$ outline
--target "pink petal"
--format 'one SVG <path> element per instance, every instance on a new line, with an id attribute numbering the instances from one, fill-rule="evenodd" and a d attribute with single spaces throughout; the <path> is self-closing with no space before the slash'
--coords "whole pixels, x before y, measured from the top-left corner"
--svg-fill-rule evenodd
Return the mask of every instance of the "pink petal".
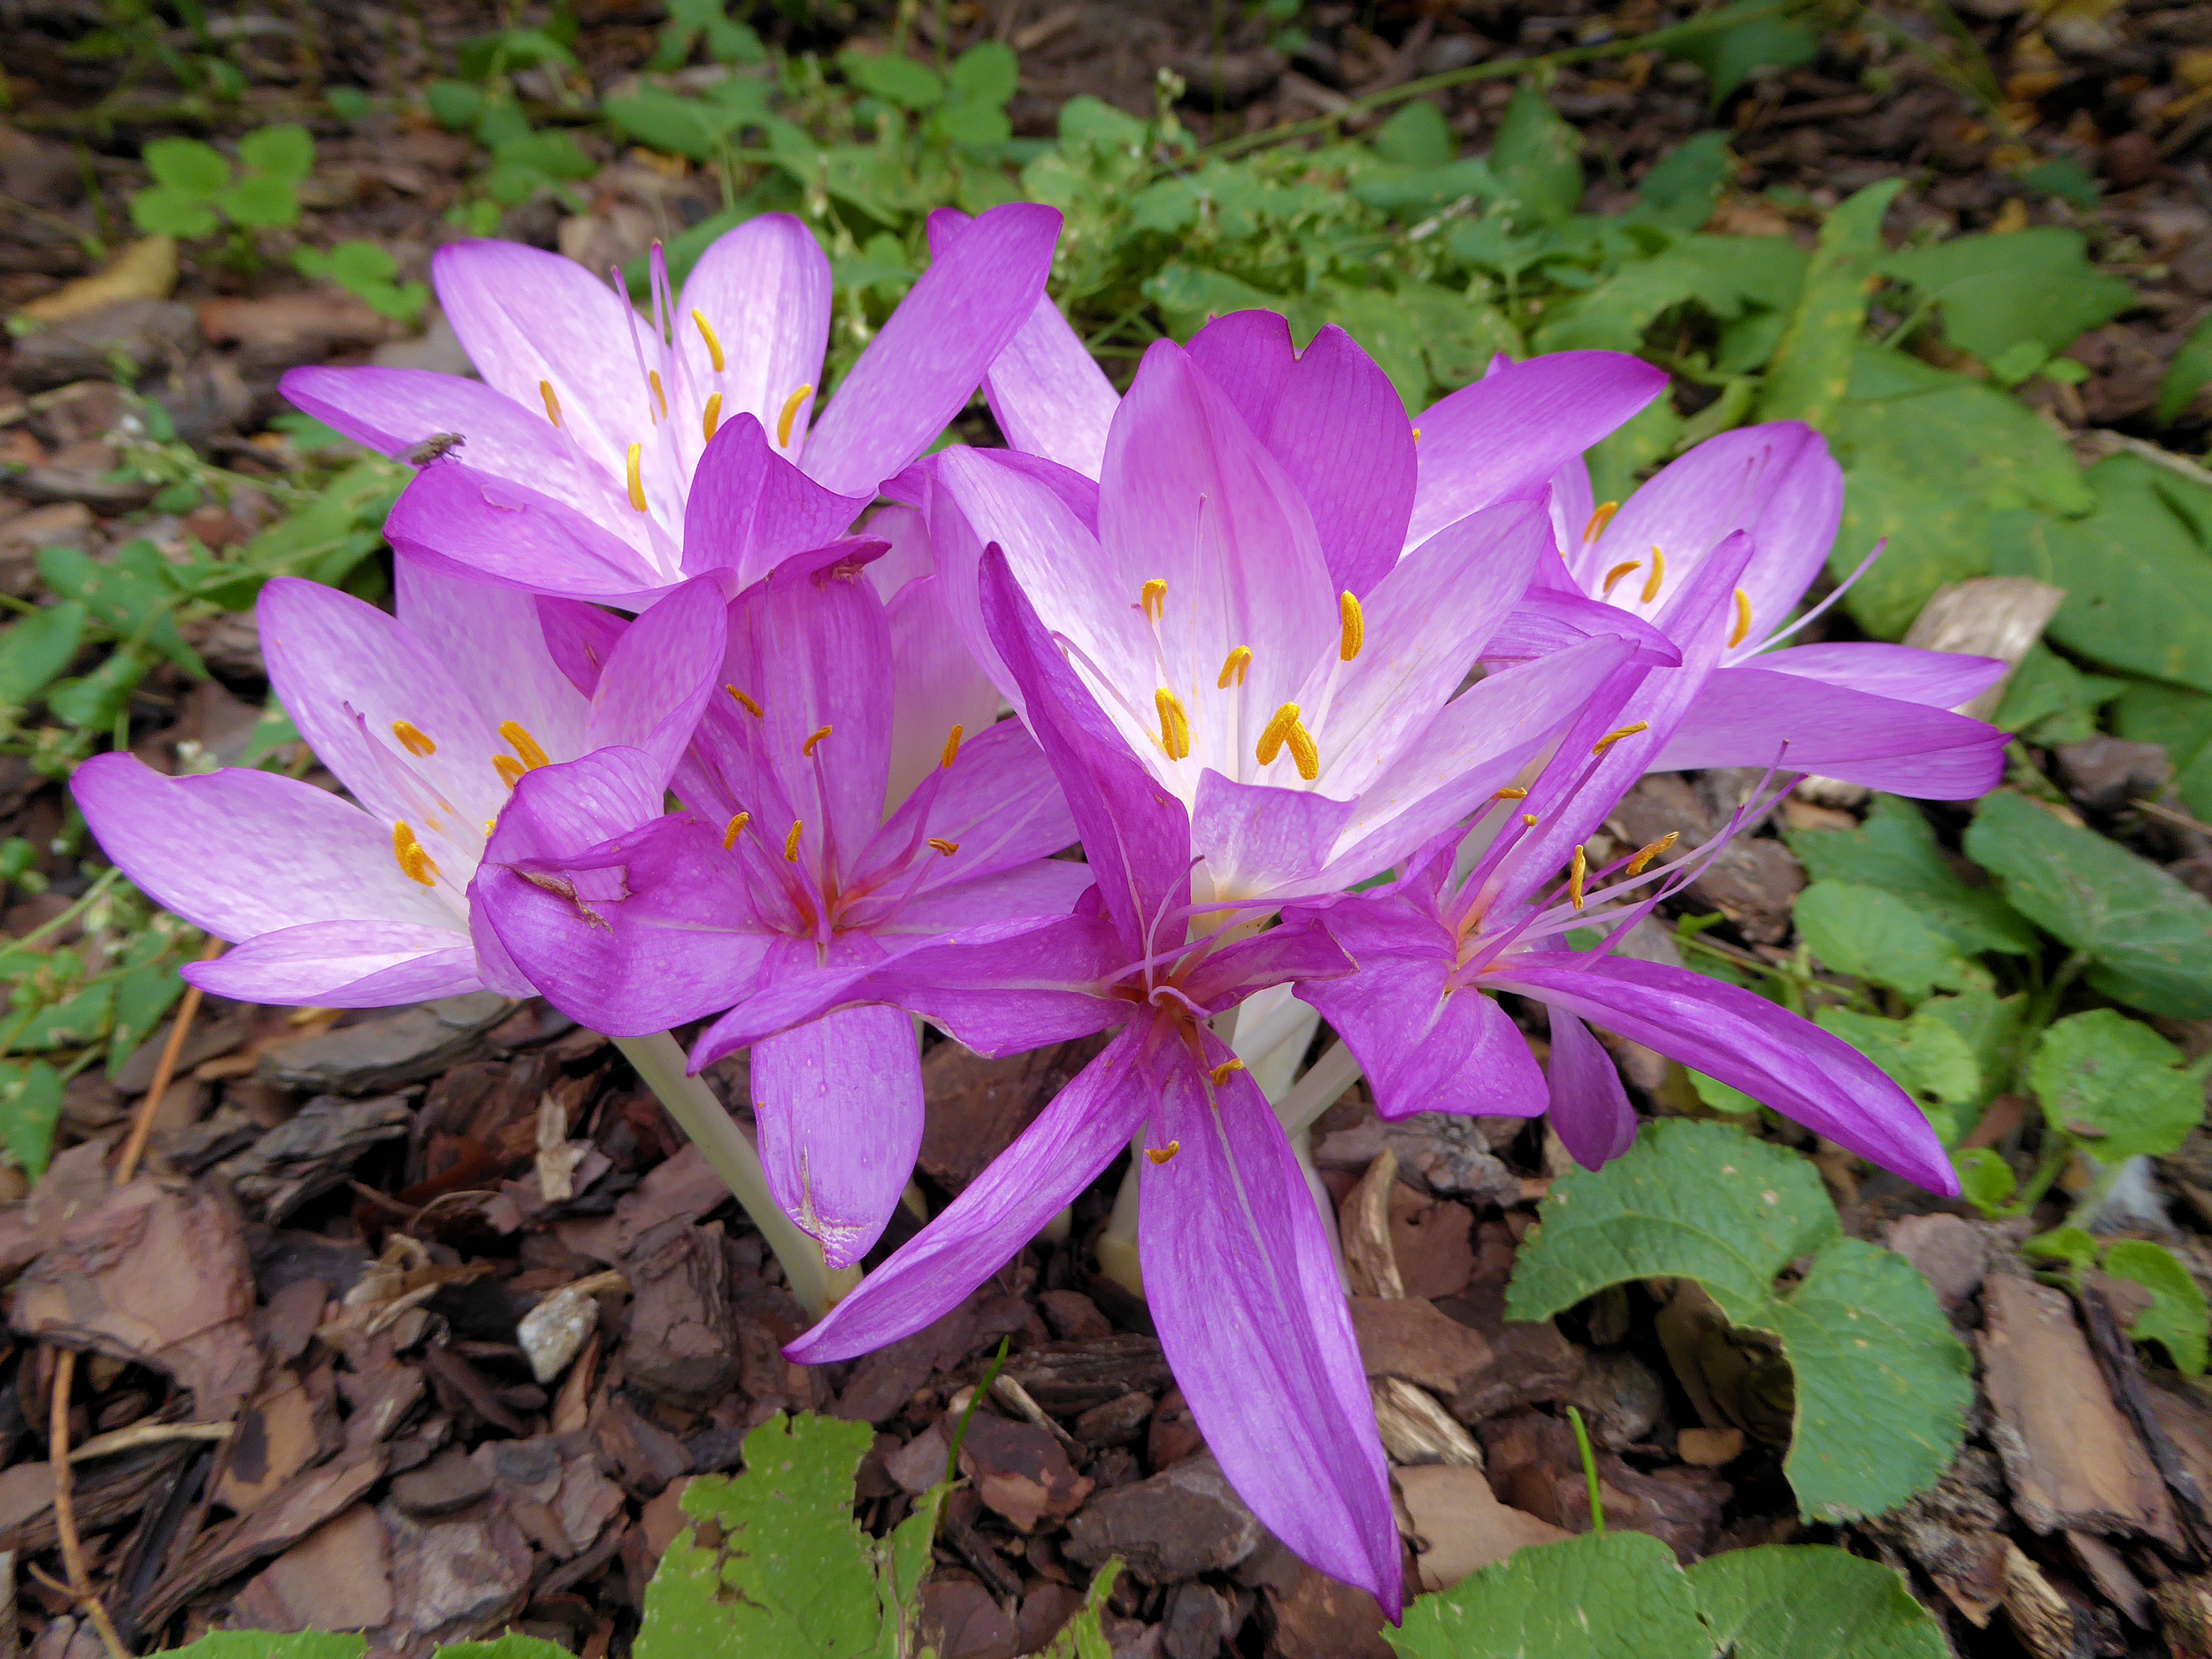
<path id="1" fill-rule="evenodd" d="M 388 516 L 384 532 L 396 549 L 427 561 L 443 564 L 462 577 L 511 586 L 528 592 L 641 606 L 678 580 L 657 558 L 606 527 L 606 520 L 578 511 L 526 483 L 507 480 L 450 460 L 421 469 Z"/>
<path id="2" fill-rule="evenodd" d="M 495 722 L 518 721 L 557 759 L 571 759 L 583 753 L 588 706 L 549 651 L 539 615 L 544 602 L 511 587 L 460 579 L 447 567 L 402 556 L 395 560 L 396 608 L 401 626 L 449 669 L 474 705 Z"/>
<path id="3" fill-rule="evenodd" d="M 1940 709 L 1957 709 L 1995 683 L 2008 670 L 2000 659 L 1870 641 L 1842 641 L 1800 646 L 1763 653 L 1742 660 L 1742 667 L 1797 675 L 1881 696 Z"/>
<path id="4" fill-rule="evenodd" d="M 212 962 L 190 962 L 180 970 L 185 979 L 212 995 L 259 1004 L 336 1008 L 389 1007 L 484 990 L 474 949 L 449 928 L 401 923 L 345 921 L 305 924 L 250 937 Z"/>
<path id="5" fill-rule="evenodd" d="M 839 537 L 869 501 L 867 495 L 839 495 L 816 482 L 774 449 L 760 423 L 748 413 L 724 420 L 713 441 L 705 447 L 691 480 L 686 509 L 682 564 L 687 573 L 728 572 L 734 588 L 758 581 L 787 556 L 820 546 Z"/>
<path id="6" fill-rule="evenodd" d="M 1585 1168 L 1594 1170 L 1627 1151 L 1634 1144 L 1639 1123 L 1611 1056 L 1576 1017 L 1555 1008 L 1550 1013 L 1549 1113 L 1551 1125 L 1571 1156 Z"/>
<path id="7" fill-rule="evenodd" d="M 787 399 L 803 385 L 822 388 L 824 358 L 831 318 L 833 281 L 828 259 L 803 220 L 784 212 L 756 216 L 715 240 L 693 267 L 677 304 L 675 354 L 680 393 L 672 397 L 672 418 L 680 434 L 697 434 L 706 398 L 720 395 L 719 419 L 726 425 L 749 414 L 763 430 L 773 433 Z M 723 349 L 724 367 L 717 373 L 705 339 L 692 314 L 695 309 L 703 318 Z M 799 439 L 783 453 L 795 457 Z"/>

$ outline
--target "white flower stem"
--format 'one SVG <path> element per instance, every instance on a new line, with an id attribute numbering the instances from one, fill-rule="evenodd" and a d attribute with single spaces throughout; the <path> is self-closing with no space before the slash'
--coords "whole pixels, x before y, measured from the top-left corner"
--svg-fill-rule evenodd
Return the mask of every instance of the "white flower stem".
<path id="1" fill-rule="evenodd" d="M 685 1053 L 671 1033 L 662 1033 L 649 1037 L 611 1040 L 730 1189 L 782 1267 L 793 1294 L 810 1315 L 818 1317 L 858 1282 L 857 1270 L 828 1270 L 820 1245 L 796 1226 L 772 1197 L 757 1153 L 711 1089 L 687 1071 Z"/>

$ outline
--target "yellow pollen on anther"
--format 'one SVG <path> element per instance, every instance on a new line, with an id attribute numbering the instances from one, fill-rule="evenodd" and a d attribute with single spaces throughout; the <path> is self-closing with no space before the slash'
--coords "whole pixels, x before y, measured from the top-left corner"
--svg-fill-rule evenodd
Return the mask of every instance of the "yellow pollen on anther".
<path id="1" fill-rule="evenodd" d="M 484 833 L 488 840 L 494 833 L 496 825 L 496 818 L 488 818 L 484 821 Z"/>
<path id="2" fill-rule="evenodd" d="M 1244 1061 L 1233 1058 L 1210 1069 L 1210 1079 L 1216 1088 L 1223 1086 L 1231 1075 L 1246 1069 Z"/>
<path id="3" fill-rule="evenodd" d="M 762 706 L 750 696 L 733 684 L 726 684 L 725 689 L 741 707 L 757 718 L 763 717 L 764 711 Z"/>
<path id="4" fill-rule="evenodd" d="M 814 389 L 811 383 L 803 383 L 792 392 L 783 405 L 777 422 L 777 441 L 780 448 L 788 448 L 794 426 L 801 406 Z"/>
<path id="5" fill-rule="evenodd" d="M 802 747 L 803 756 L 810 758 L 818 744 L 832 733 L 833 727 L 826 725 L 812 732 L 803 741 Z"/>
<path id="6" fill-rule="evenodd" d="M 1253 655 L 1249 648 L 1240 646 L 1232 649 L 1225 658 L 1217 682 L 1217 688 L 1225 689 L 1245 683 Z"/>
<path id="7" fill-rule="evenodd" d="M 1422 429 L 1417 426 L 1411 428 L 1411 440 L 1417 446 L 1422 438 Z"/>
<path id="8" fill-rule="evenodd" d="M 1156 707 L 1160 719 L 1162 747 L 1171 760 L 1181 760 L 1190 754 L 1190 733 L 1187 712 L 1179 697 L 1170 689 L 1161 688 L 1155 692 Z"/>
<path id="9" fill-rule="evenodd" d="M 1641 603 L 1649 604 L 1658 595 L 1665 575 L 1665 559 L 1663 550 L 1656 543 L 1651 547 L 1652 570 L 1643 587 L 1640 597 Z"/>
<path id="10" fill-rule="evenodd" d="M 411 826 L 403 821 L 394 824 L 393 844 L 396 859 L 402 872 L 410 879 L 426 887 L 434 887 L 438 872 L 437 867 L 421 846 Z"/>
<path id="11" fill-rule="evenodd" d="M 1340 595 L 1340 661 L 1352 662 L 1359 654 L 1363 645 L 1363 614 L 1359 600 L 1350 591 L 1342 591 Z"/>
<path id="12" fill-rule="evenodd" d="M 1154 578 L 1143 583 L 1141 591 L 1141 607 L 1148 621 L 1156 625 L 1164 619 L 1165 597 L 1168 590 L 1168 584 L 1164 579 Z"/>
<path id="13" fill-rule="evenodd" d="M 1300 722 L 1301 707 L 1294 703 L 1280 705 L 1263 730 L 1256 747 L 1256 756 L 1261 765 L 1271 764 L 1286 742 L 1300 775 L 1306 782 L 1317 780 L 1319 769 L 1317 747 L 1310 732 Z"/>
<path id="14" fill-rule="evenodd" d="M 1628 575 L 1641 568 L 1641 561 L 1626 561 L 1613 567 L 1606 572 L 1601 584 L 1601 597 L 1609 597 L 1613 588 L 1618 582 Z"/>
<path id="15" fill-rule="evenodd" d="M 1593 755 L 1601 755 L 1613 744 L 1627 737 L 1640 733 L 1648 729 L 1648 722 L 1639 722 L 1629 726 L 1618 729 L 1605 735 L 1594 745 L 1592 751 Z"/>
<path id="16" fill-rule="evenodd" d="M 1729 648 L 1732 649 L 1741 644 L 1748 634 L 1753 618 L 1751 604 L 1747 592 L 1740 587 L 1734 589 L 1734 624 L 1726 641 Z"/>
<path id="17" fill-rule="evenodd" d="M 726 850 L 733 848 L 738 836 L 750 821 L 749 812 L 739 811 L 730 819 L 726 826 L 722 844 Z"/>
<path id="18" fill-rule="evenodd" d="M 1156 1166 L 1164 1165 L 1179 1152 L 1179 1139 L 1170 1141 L 1164 1148 L 1147 1148 L 1144 1152 L 1148 1159 Z"/>
<path id="19" fill-rule="evenodd" d="M 534 770 L 552 764 L 548 754 L 526 728 L 517 722 L 511 720 L 502 723 L 497 729 L 499 735 L 506 741 L 527 769 Z"/>
<path id="20" fill-rule="evenodd" d="M 949 857 L 956 854 L 959 849 L 959 843 L 941 837 L 933 837 L 928 840 L 926 844 L 941 854 Z"/>
<path id="21" fill-rule="evenodd" d="M 668 413 L 667 401 L 658 370 L 649 371 L 649 381 L 657 406 L 656 419 L 666 418 Z"/>
<path id="22" fill-rule="evenodd" d="M 435 753 L 436 743 L 413 724 L 403 719 L 392 722 L 391 729 L 395 736 L 410 753 L 420 757 L 426 757 Z"/>
<path id="23" fill-rule="evenodd" d="M 528 769 L 512 757 L 503 754 L 495 754 L 492 763 L 495 771 L 507 788 L 513 789 Z"/>
<path id="24" fill-rule="evenodd" d="M 702 422 L 703 440 L 710 442 L 718 432 L 722 398 L 722 394 L 718 392 L 710 396 L 703 410 Z"/>
<path id="25" fill-rule="evenodd" d="M 1589 518 L 1582 534 L 1582 542 L 1586 545 L 1595 541 L 1618 509 L 1619 503 L 1616 501 L 1609 501 L 1598 505 Z"/>
<path id="26" fill-rule="evenodd" d="M 724 371 L 726 365 L 725 354 L 715 331 L 699 309 L 693 308 L 690 314 L 710 353 L 713 369 L 718 373 Z"/>
<path id="27" fill-rule="evenodd" d="M 560 405 L 549 380 L 540 380 L 539 388 L 549 419 L 557 428 L 562 425 Z"/>
<path id="28" fill-rule="evenodd" d="M 803 824 L 803 819 L 795 819 L 785 841 L 784 855 L 787 862 L 795 864 L 798 858 L 799 844 Z"/>
<path id="29" fill-rule="evenodd" d="M 1527 789 L 1518 787 L 1509 787 L 1496 791 L 1492 798 L 1495 800 L 1517 800 L 1525 798 L 1528 793 Z"/>
<path id="30" fill-rule="evenodd" d="M 1678 839 L 1679 832 L 1670 832 L 1666 834 L 1640 849 L 1631 859 L 1625 867 L 1625 874 L 1632 878 L 1640 874 L 1653 859 L 1667 851 Z"/>
<path id="31" fill-rule="evenodd" d="M 1537 815 L 1530 814 L 1523 814 L 1522 821 L 1525 826 L 1533 827 L 1540 822 Z"/>
<path id="32" fill-rule="evenodd" d="M 627 446 L 626 466 L 626 483 L 628 498 L 634 510 L 641 513 L 648 510 L 641 472 L 641 443 L 633 442 Z"/>
<path id="33" fill-rule="evenodd" d="M 1571 907 L 1578 911 L 1585 906 L 1584 887 L 1587 871 L 1587 861 L 1585 846 L 1578 844 L 1574 849 L 1570 873 L 1569 893 Z"/>
<path id="34" fill-rule="evenodd" d="M 956 723 L 951 728 L 941 756 L 941 770 L 950 770 L 957 758 L 964 733 L 964 726 Z"/>

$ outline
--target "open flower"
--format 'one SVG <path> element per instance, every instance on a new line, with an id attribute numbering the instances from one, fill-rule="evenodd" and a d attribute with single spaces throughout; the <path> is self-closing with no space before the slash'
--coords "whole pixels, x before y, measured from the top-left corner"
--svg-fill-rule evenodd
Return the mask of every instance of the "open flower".
<path id="1" fill-rule="evenodd" d="M 397 560 L 398 618 L 319 583 L 285 579 L 266 585 L 257 612 L 272 682 L 299 731 L 359 806 L 304 782 L 249 768 L 167 778 L 122 752 L 95 757 L 76 772 L 72 788 L 104 850 L 165 908 L 238 947 L 215 961 L 186 966 L 185 976 L 216 995 L 257 1002 L 373 1008 L 490 987 L 514 995 L 532 990 L 472 910 L 469 885 L 518 782 L 554 763 L 613 748 L 657 790 L 665 787 L 709 695 L 722 653 L 722 602 L 710 581 L 680 589 L 614 646 L 588 696 L 574 687 L 549 654 L 534 601 L 523 595 L 457 580 Z"/>
<path id="2" fill-rule="evenodd" d="M 302 368 L 287 374 L 280 388 L 296 405 L 373 449 L 399 457 L 436 434 L 461 434 L 463 445 L 422 470 L 392 511 L 386 534 L 397 549 L 526 590 L 641 606 L 692 575 L 723 570 L 747 586 L 786 556 L 830 542 L 951 420 L 1041 295 L 1060 219 L 1052 209 L 1015 204 L 987 212 L 917 283 L 867 347 L 818 420 L 814 419 L 832 311 L 829 262 L 803 222 L 787 214 L 760 215 L 716 240 L 675 295 L 657 246 L 652 256 L 650 320 L 640 319 L 625 293 L 560 256 L 505 242 L 462 242 L 439 250 L 432 272 L 442 306 L 484 380 L 407 369 Z"/>
<path id="3" fill-rule="evenodd" d="M 818 974 L 866 968 L 964 932 L 1065 916 L 1092 878 L 1082 865 L 1050 857 L 1074 841 L 1074 826 L 1039 748 L 1018 722 L 991 723 L 995 705 L 949 630 L 938 626 L 936 653 L 902 624 L 927 611 L 933 576 L 917 577 L 884 602 L 864 567 L 877 541 L 800 557 L 740 595 L 715 626 L 718 690 L 672 781 L 687 811 L 664 814 L 660 780 L 634 779 L 599 757 L 526 778 L 489 849 L 478 890 L 495 928 L 529 979 L 563 1011 L 618 1037 L 660 1031 Z M 879 1237 L 910 1177 L 925 1122 L 916 1034 L 909 1017 L 887 1007 L 851 1007 L 764 1037 L 751 1046 L 750 1084 L 771 1191 L 837 1267 L 857 1261 Z M 579 607 L 568 622 L 605 634 L 621 625 Z M 696 1056 L 701 1064 L 730 1048 L 710 1033 Z M 663 604 L 618 636 L 625 642 L 661 616 Z"/>

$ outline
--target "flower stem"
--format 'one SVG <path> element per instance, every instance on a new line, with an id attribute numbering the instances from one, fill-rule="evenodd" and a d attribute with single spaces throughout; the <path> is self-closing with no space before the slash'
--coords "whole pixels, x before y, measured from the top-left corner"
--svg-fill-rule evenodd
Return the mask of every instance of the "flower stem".
<path id="1" fill-rule="evenodd" d="M 730 1189 L 782 1267 L 793 1294 L 810 1316 L 819 1317 L 857 1281 L 857 1272 L 828 1270 L 819 1244 L 795 1226 L 772 1195 L 757 1153 L 704 1081 L 688 1073 L 683 1049 L 669 1033 L 612 1041 Z"/>
<path id="2" fill-rule="evenodd" d="M 1346 1044 L 1340 1039 L 1320 1056 L 1312 1067 L 1274 1103 L 1276 1113 L 1286 1130 L 1294 1133 L 1308 1129 L 1362 1074 L 1360 1065 Z"/>

